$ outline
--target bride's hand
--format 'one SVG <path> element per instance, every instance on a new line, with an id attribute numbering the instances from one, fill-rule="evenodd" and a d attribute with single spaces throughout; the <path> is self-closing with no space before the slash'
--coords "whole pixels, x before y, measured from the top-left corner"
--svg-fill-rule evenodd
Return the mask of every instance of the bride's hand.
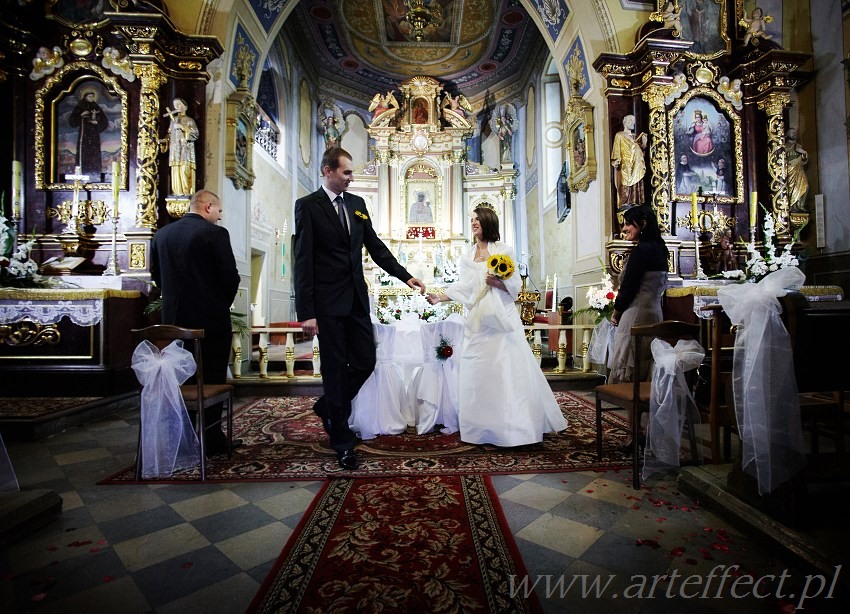
<path id="1" fill-rule="evenodd" d="M 442 302 L 445 295 L 438 295 L 433 293 L 429 293 L 427 296 L 427 301 L 432 305 Z"/>
<path id="2" fill-rule="evenodd" d="M 485 279 L 486 284 L 489 286 L 500 289 L 504 291 L 507 291 L 506 287 L 503 280 L 492 274 L 488 274 Z"/>

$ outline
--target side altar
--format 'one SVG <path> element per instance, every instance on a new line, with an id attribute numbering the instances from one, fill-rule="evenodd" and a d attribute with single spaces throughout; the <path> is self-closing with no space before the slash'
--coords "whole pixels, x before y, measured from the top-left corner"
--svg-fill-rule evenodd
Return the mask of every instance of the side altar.
<path id="1" fill-rule="evenodd" d="M 130 366 L 133 346 L 129 331 L 142 323 L 143 296 L 139 291 L 79 288 L 34 289 L 2 288 L 0 292 L 0 371 L 7 396 L 107 396 L 132 390 L 136 385 Z"/>

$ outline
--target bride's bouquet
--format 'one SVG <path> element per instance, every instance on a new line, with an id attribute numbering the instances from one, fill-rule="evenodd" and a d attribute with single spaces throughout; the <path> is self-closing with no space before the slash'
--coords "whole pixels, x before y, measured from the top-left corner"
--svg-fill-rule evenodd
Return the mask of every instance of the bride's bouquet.
<path id="1" fill-rule="evenodd" d="M 488 260 L 488 272 L 502 280 L 510 278 L 516 268 L 513 261 L 507 254 L 494 254 Z"/>

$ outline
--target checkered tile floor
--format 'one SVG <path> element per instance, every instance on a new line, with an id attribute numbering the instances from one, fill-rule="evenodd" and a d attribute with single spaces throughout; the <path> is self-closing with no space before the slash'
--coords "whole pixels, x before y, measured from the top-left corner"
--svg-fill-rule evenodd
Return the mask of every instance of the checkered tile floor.
<path id="1" fill-rule="evenodd" d="M 0 559 L 0 611 L 6 612 L 237 613 L 245 610 L 321 485 L 319 481 L 210 485 L 99 486 L 95 483 L 133 462 L 138 426 L 137 412 L 124 412 L 34 443 L 9 443 L 9 453 L 23 489 L 50 489 L 60 494 L 64 503 L 61 517 L 5 550 Z M 731 598 L 728 588 L 741 573 L 762 577 L 788 572 L 787 586 L 799 586 L 804 574 L 763 550 L 754 541 L 677 491 L 675 473 L 651 480 L 641 492 L 630 489 L 630 471 L 492 476 L 500 501 L 536 591 L 546 612 L 741 612 L 776 611 L 783 603 L 774 599 Z M 825 613 L 838 603 L 823 599 L 816 610 Z M 718 589 L 723 571 L 727 575 L 723 589 Z M 602 593 L 595 597 L 594 578 Z"/>

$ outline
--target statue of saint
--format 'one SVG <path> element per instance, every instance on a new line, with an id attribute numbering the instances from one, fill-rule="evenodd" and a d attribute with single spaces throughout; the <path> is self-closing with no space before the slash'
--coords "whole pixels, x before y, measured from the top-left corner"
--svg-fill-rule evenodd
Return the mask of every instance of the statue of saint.
<path id="1" fill-rule="evenodd" d="M 806 211 L 805 201 L 809 185 L 804 166 L 808 163 L 808 153 L 797 142 L 797 132 L 795 128 L 789 128 L 786 132 L 786 139 L 785 150 L 787 170 L 786 181 L 786 189 L 790 211 L 799 212 Z"/>
<path id="2" fill-rule="evenodd" d="M 618 202 L 620 206 L 644 204 L 644 188 L 643 181 L 646 170 L 644 158 L 644 151 L 647 145 L 648 138 L 645 132 L 635 136 L 635 116 L 630 114 L 623 117 L 623 129 L 615 135 L 611 157 L 618 197 Z"/>
<path id="3" fill-rule="evenodd" d="M 167 112 L 164 117 L 170 117 L 169 135 L 159 143 L 163 152 L 168 150 L 169 158 L 171 193 L 175 196 L 189 196 L 195 193 L 196 169 L 195 142 L 199 136 L 199 132 L 196 122 L 186 114 L 188 106 L 185 100 L 180 98 L 175 98 L 173 102 L 174 109 L 166 108 Z"/>

